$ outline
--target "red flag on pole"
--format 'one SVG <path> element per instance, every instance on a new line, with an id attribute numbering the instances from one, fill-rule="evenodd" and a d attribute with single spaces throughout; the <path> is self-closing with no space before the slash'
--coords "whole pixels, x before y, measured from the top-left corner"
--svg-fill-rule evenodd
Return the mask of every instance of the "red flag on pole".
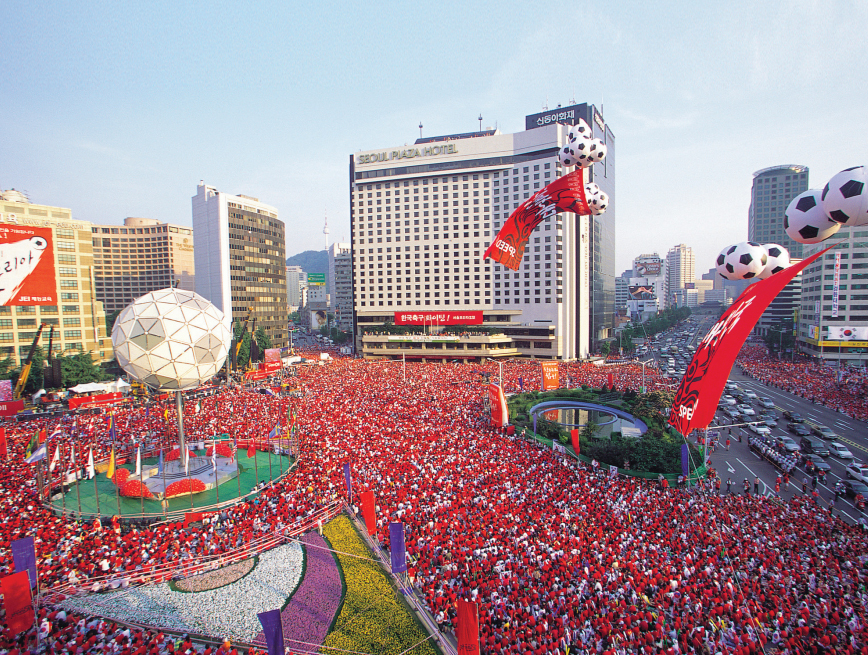
<path id="1" fill-rule="evenodd" d="M 31 628 L 34 623 L 34 614 L 31 599 L 30 581 L 27 569 L 8 576 L 0 580 L 0 591 L 3 595 L 6 612 L 6 621 L 11 634 L 16 635 Z"/>
<path id="2" fill-rule="evenodd" d="M 247 452 L 247 457 L 252 459 L 255 455 L 255 445 L 254 441 L 251 440 L 248 447 Z"/>
<path id="3" fill-rule="evenodd" d="M 45 427 L 44 427 L 40 429 L 38 436 L 38 440 L 39 444 L 45 443 L 45 442 L 47 438 L 47 433 Z"/>
<path id="4" fill-rule="evenodd" d="M 8 458 L 8 448 L 5 427 L 0 427 L 0 455 L 4 458 Z"/>
<path id="5" fill-rule="evenodd" d="M 457 620 L 456 625 L 457 631 L 458 653 L 461 655 L 479 655 L 480 651 L 479 637 L 478 604 L 474 602 L 459 599 L 457 602 Z"/>
<path id="6" fill-rule="evenodd" d="M 376 528 L 375 499 L 373 490 L 369 490 L 361 493 L 360 496 L 361 512 L 369 535 L 374 535 Z"/>
<path id="7" fill-rule="evenodd" d="M 748 287 L 712 327 L 698 345 L 679 386 L 670 413 L 669 424 L 683 435 L 688 435 L 695 429 L 703 429 L 707 427 L 716 413 L 719 400 L 730 372 L 740 349 L 760 317 L 771 302 L 795 276 L 830 248 L 826 248 L 794 265 Z"/>
<path id="8" fill-rule="evenodd" d="M 570 434 L 571 436 L 571 442 L 575 452 L 577 455 L 580 454 L 580 448 L 579 429 L 572 429 Z"/>

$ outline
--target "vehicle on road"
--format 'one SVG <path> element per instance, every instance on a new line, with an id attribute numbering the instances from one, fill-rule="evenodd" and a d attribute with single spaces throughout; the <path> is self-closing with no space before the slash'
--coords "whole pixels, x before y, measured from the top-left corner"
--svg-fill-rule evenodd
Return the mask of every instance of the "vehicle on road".
<path id="1" fill-rule="evenodd" d="M 791 422 L 787 424 L 787 429 L 798 436 L 803 437 L 810 435 L 810 430 L 805 426 L 803 424 Z"/>
<path id="2" fill-rule="evenodd" d="M 753 390 L 748 389 L 744 391 L 744 396 L 749 399 L 751 400 L 755 400 L 759 397 L 758 396 Z"/>
<path id="3" fill-rule="evenodd" d="M 865 465 L 859 462 L 853 462 L 846 467 L 845 471 L 848 479 L 855 479 L 864 482 L 868 482 L 868 466 Z"/>
<path id="4" fill-rule="evenodd" d="M 777 427 L 777 421 L 775 417 L 766 415 L 765 417 L 761 415 L 759 418 L 765 426 L 771 429 Z"/>
<path id="5" fill-rule="evenodd" d="M 773 401 L 769 398 L 764 397 L 759 399 L 759 405 L 764 408 L 769 409 L 774 409 L 775 405 Z"/>
<path id="6" fill-rule="evenodd" d="M 737 406 L 742 415 L 749 416 L 755 416 L 756 413 L 754 409 L 748 405 L 742 404 Z"/>
<path id="7" fill-rule="evenodd" d="M 852 460 L 855 458 L 850 450 L 840 442 L 834 441 L 827 444 L 829 452 L 836 457 L 847 460 Z"/>
<path id="8" fill-rule="evenodd" d="M 809 435 L 801 436 L 801 439 L 799 443 L 801 452 L 808 454 L 816 454 L 825 457 L 829 457 L 830 453 L 824 442 L 817 438 Z"/>
<path id="9" fill-rule="evenodd" d="M 832 429 L 820 424 L 816 424 L 811 426 L 811 430 L 813 434 L 827 440 L 834 440 L 838 438 L 838 436 Z"/>
<path id="10" fill-rule="evenodd" d="M 794 423 L 803 423 L 804 419 L 800 413 L 790 410 L 785 410 L 783 413 L 784 417 L 788 419 Z"/>
<path id="11" fill-rule="evenodd" d="M 863 497 L 868 498 L 868 487 L 864 482 L 852 480 L 846 480 L 844 483 L 845 494 L 849 497 L 855 497 L 861 494 Z"/>
<path id="12" fill-rule="evenodd" d="M 817 470 L 827 472 L 831 470 L 831 466 L 819 456 L 814 454 L 809 454 L 804 456 L 803 467 L 810 468 L 807 463 L 810 462 L 812 467 Z"/>
<path id="13" fill-rule="evenodd" d="M 723 395 L 720 400 L 721 404 L 729 406 L 737 404 L 737 401 L 732 396 L 728 395 Z"/>
<path id="14" fill-rule="evenodd" d="M 756 434 L 762 436 L 767 437 L 771 436 L 771 430 L 766 426 L 762 424 L 753 423 L 748 427 Z"/>
<path id="15" fill-rule="evenodd" d="M 784 447 L 787 451 L 792 452 L 797 452 L 801 450 L 799 446 L 790 436 L 782 435 L 775 438 L 780 445 Z"/>

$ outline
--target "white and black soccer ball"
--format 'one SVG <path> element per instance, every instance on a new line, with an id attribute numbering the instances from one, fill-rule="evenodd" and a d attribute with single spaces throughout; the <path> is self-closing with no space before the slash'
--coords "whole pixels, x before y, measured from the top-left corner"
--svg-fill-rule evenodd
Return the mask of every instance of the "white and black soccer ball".
<path id="1" fill-rule="evenodd" d="M 785 213 L 784 222 L 785 231 L 794 241 L 805 244 L 813 244 L 822 242 L 835 234 L 842 225 L 830 219 L 823 209 L 820 190 L 810 189 L 795 197 L 789 204 Z"/>
<path id="2" fill-rule="evenodd" d="M 739 243 L 728 247 L 721 251 L 716 261 L 717 272 L 726 279 L 731 280 L 751 279 L 759 276 L 766 265 L 768 258 L 768 254 L 761 244 L 749 241 Z"/>
<path id="3" fill-rule="evenodd" d="M 823 189 L 821 197 L 823 210 L 831 220 L 845 226 L 858 226 L 868 224 L 868 170 L 863 166 L 846 169 L 832 177 Z"/>
<path id="4" fill-rule="evenodd" d="M 583 149 L 587 147 L 587 141 L 581 141 L 577 143 L 568 143 L 558 150 L 558 158 L 560 163 L 566 167 L 572 167 L 578 165 L 579 161 L 579 157 L 583 154 Z"/>
<path id="5" fill-rule="evenodd" d="M 567 143 L 576 143 L 582 140 L 590 140 L 594 137 L 591 128 L 583 119 L 579 119 L 576 125 L 570 126 L 567 132 Z"/>
<path id="6" fill-rule="evenodd" d="M 594 183 L 589 183 L 585 185 L 585 195 L 588 206 L 593 215 L 599 215 L 605 212 L 609 203 L 608 195 L 600 189 L 598 185 Z"/>
<path id="7" fill-rule="evenodd" d="M 761 279 L 766 279 L 772 275 L 788 268 L 791 264 L 788 251 L 782 246 L 778 244 L 771 243 L 763 245 L 768 255 L 767 262 L 761 273 L 757 277 Z"/>
<path id="8" fill-rule="evenodd" d="M 600 162 L 606 157 L 607 151 L 607 147 L 603 141 L 597 138 L 591 140 L 585 158 L 579 158 L 579 165 L 583 167 L 591 166 L 591 164 Z"/>

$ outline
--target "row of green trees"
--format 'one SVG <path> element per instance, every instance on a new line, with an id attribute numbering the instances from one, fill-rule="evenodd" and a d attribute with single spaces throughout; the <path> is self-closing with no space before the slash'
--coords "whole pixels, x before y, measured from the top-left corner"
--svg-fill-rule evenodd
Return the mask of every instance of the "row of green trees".
<path id="1" fill-rule="evenodd" d="M 62 356 L 54 356 L 60 363 L 62 380 L 60 388 L 66 388 L 89 382 L 100 382 L 113 379 L 115 374 L 122 371 L 112 371 L 112 366 L 115 362 L 107 362 L 105 366 L 96 365 L 89 353 L 79 353 L 74 355 Z M 36 347 L 28 379 L 24 389 L 25 394 L 32 394 L 45 387 L 45 356 L 41 347 Z M 15 367 L 15 362 L 9 357 L 0 360 L 0 380 L 11 380 L 14 388 L 21 374 L 21 367 Z"/>
<path id="2" fill-rule="evenodd" d="M 630 353 L 635 349 L 634 338 L 646 336 L 650 337 L 669 328 L 688 317 L 691 313 L 690 308 L 685 307 L 666 309 L 644 323 L 635 326 L 629 325 L 621 331 L 617 339 L 600 344 L 603 355 L 608 355 L 614 349 L 621 348 L 624 353 Z"/>

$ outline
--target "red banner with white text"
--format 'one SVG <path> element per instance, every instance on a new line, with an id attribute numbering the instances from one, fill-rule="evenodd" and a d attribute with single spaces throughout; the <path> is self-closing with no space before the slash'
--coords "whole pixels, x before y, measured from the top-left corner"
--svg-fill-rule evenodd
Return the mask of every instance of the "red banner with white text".
<path id="1" fill-rule="evenodd" d="M 8 416 L 12 416 L 24 409 L 24 398 L 16 401 L 12 401 L 0 402 L 0 416 L 6 417 Z"/>
<path id="2" fill-rule="evenodd" d="M 492 259 L 513 270 L 517 270 L 521 262 L 525 247 L 534 228 L 547 218 L 551 217 L 559 212 L 566 211 L 579 215 L 589 215 L 591 212 L 588 206 L 585 194 L 584 169 L 579 168 L 545 186 L 518 207 L 509 217 L 483 256 Z"/>
<path id="3" fill-rule="evenodd" d="M 541 363 L 542 367 L 542 390 L 555 389 L 559 388 L 560 384 L 559 379 L 559 374 L 558 363 L 555 361 L 545 361 Z"/>
<path id="4" fill-rule="evenodd" d="M 505 427 L 509 422 L 507 405 L 504 393 L 501 387 L 495 384 L 490 384 L 488 389 L 489 393 L 489 398 L 491 410 L 491 424 L 496 427 Z"/>
<path id="5" fill-rule="evenodd" d="M 458 599 L 457 602 L 457 615 L 456 626 L 457 648 L 459 655 L 479 655 L 480 651 L 478 610 L 478 604 L 474 602 Z"/>
<path id="6" fill-rule="evenodd" d="M 81 406 L 96 406 L 113 404 L 125 400 L 124 394 L 120 392 L 111 392 L 113 393 L 90 395 L 92 396 L 70 397 L 68 401 L 69 408 L 74 409 Z"/>
<path id="7" fill-rule="evenodd" d="M 455 325 L 478 325 L 483 323 L 483 312 L 479 311 L 469 311 L 457 312 L 443 311 L 441 312 L 395 312 L 394 317 L 394 325 L 403 325 L 434 326 L 442 325 L 446 326 Z"/>
<path id="8" fill-rule="evenodd" d="M 715 415 L 720 397 L 738 353 L 758 320 L 770 303 L 797 274 L 828 250 L 827 248 L 786 269 L 748 287 L 712 327 L 697 347 L 678 389 L 670 413 L 669 424 L 686 436 L 695 429 L 705 429 Z"/>
<path id="9" fill-rule="evenodd" d="M 6 612 L 5 620 L 11 635 L 16 635 L 32 627 L 34 623 L 34 613 L 31 598 L 31 586 L 28 571 L 24 570 L 5 577 L 0 580 L 0 592 L 4 597 L 4 605 Z"/>

